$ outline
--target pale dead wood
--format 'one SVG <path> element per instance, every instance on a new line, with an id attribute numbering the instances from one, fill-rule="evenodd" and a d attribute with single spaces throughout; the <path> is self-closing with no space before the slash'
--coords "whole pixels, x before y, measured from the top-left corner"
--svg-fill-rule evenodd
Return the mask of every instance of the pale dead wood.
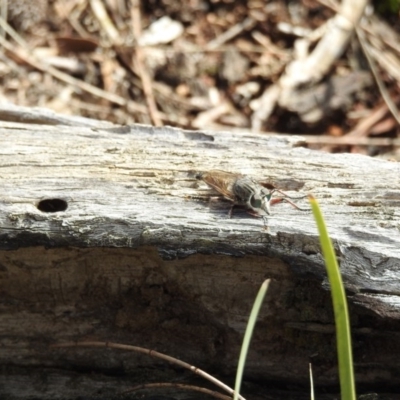
<path id="1" fill-rule="evenodd" d="M 27 212 L 44 216 L 35 208 L 41 199 L 54 196 L 64 198 L 68 203 L 68 211 L 62 216 L 72 226 L 83 218 L 100 218 L 125 221 L 124 225 L 118 227 L 119 234 L 106 238 L 110 247 L 129 236 L 134 244 L 140 239 L 143 244 L 161 240 L 171 246 L 188 246 L 195 251 L 202 251 L 202 246 L 196 245 L 206 237 L 213 242 L 212 246 L 227 245 L 240 251 L 266 254 L 276 251 L 283 255 L 294 250 L 279 241 L 280 234 L 303 237 L 303 244 L 311 245 L 312 253 L 319 254 L 316 231 L 311 214 L 298 212 L 287 205 L 277 205 L 272 210 L 273 214 L 268 223 L 270 232 L 263 232 L 260 220 L 246 216 L 228 219 L 224 210 L 229 208 L 222 201 L 212 205 L 195 200 L 207 196 L 209 190 L 194 179 L 193 170 L 204 171 L 214 168 L 247 174 L 259 179 L 268 179 L 278 187 L 293 195 L 312 192 L 321 202 L 330 231 L 342 254 L 342 268 L 353 275 L 350 281 L 360 287 L 388 291 L 388 285 L 394 285 L 391 274 L 370 282 L 363 282 L 353 272 L 352 248 L 374 254 L 391 270 L 390 266 L 400 256 L 398 224 L 400 198 L 398 164 L 356 155 L 333 155 L 315 152 L 298 147 L 302 140 L 295 137 L 280 137 L 251 134 L 192 132 L 169 128 L 159 130 L 139 125 L 125 128 L 125 134 L 79 127 L 20 125 L 2 122 L 3 138 L 7 138 L 9 144 L 3 151 L 2 158 L 4 183 L 3 211 L 19 216 Z M 47 214 L 44 221 L 32 221 L 33 226 L 45 230 L 48 222 L 61 224 L 60 215 Z M 4 213 L 2 229 L 13 237 L 15 223 Z M 62 240 L 64 227 L 59 233 L 52 233 L 53 240 Z M 93 235 L 91 241 L 105 244 L 99 236 Z M 90 228 L 96 230 L 97 222 Z M 21 170 L 20 165 L 30 166 Z M 21 186 L 25 190 L 21 198 Z M 364 262 L 369 263 L 367 255 Z"/>

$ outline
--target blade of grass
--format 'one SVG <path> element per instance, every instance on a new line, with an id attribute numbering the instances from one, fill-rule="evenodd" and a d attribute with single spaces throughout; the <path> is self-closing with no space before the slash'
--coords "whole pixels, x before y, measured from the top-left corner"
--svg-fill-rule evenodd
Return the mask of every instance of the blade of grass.
<path id="1" fill-rule="evenodd" d="M 310 383 L 310 400 L 315 400 L 314 389 L 313 375 L 312 370 L 312 365 L 313 364 L 309 363 L 309 367 Z"/>
<path id="2" fill-rule="evenodd" d="M 316 200 L 313 196 L 309 196 L 311 207 L 317 224 L 322 251 L 325 261 L 328 277 L 330 283 L 335 321 L 340 383 L 342 400 L 355 400 L 356 398 L 353 365 L 351 337 L 350 329 L 349 316 L 345 291 L 333 246 L 326 227 L 322 213 Z"/>
<path id="3" fill-rule="evenodd" d="M 250 343 L 257 317 L 270 282 L 270 279 L 266 279 L 262 284 L 259 290 L 250 314 L 245 333 L 242 345 L 236 374 L 234 396 L 234 400 L 237 400 L 239 395 L 244 369 L 244 367 Z"/>

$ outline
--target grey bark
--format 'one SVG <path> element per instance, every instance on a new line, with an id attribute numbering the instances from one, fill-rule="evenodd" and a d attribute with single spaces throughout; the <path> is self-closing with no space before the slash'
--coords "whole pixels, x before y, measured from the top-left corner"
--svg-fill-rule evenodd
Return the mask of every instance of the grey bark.
<path id="1" fill-rule="evenodd" d="M 308 386 L 308 361 L 313 362 L 316 385 L 327 386 L 337 383 L 335 339 L 330 297 L 316 229 L 311 213 L 299 211 L 284 203 L 274 206 L 265 229 L 261 220 L 239 210 L 229 219 L 229 202 L 208 199 L 212 190 L 194 178 L 194 171 L 217 169 L 243 173 L 272 183 L 292 195 L 311 193 L 319 200 L 338 254 L 350 302 L 357 378 L 361 389 L 387 384 L 392 393 L 400 382 L 398 362 L 400 241 L 400 168 L 397 163 L 351 154 L 330 154 L 304 149 L 300 137 L 232 132 L 196 132 L 144 126 L 114 127 L 97 120 L 88 124 L 75 120 L 67 126 L 60 124 L 43 125 L 9 121 L 0 123 L 1 140 L 0 157 L 0 273 L 1 306 L 0 323 L 0 360 L 4 368 L 0 383 L 0 392 L 14 398 L 27 398 L 27 388 L 16 384 L 31 369 L 40 375 L 30 393 L 45 398 L 77 398 L 84 395 L 98 398 L 130 383 L 145 382 L 149 375 L 156 381 L 182 374 L 156 360 L 106 349 L 50 349 L 49 344 L 74 340 L 107 340 L 151 348 L 229 377 L 233 376 L 247 319 L 260 284 L 268 277 L 273 280 L 255 333 L 247 365 L 248 377 L 258 382 L 283 382 Z M 53 199 L 64 200 L 66 211 L 44 212 L 38 208 L 62 206 Z M 102 382 L 101 374 L 114 373 Z M 296 203 L 307 208 L 306 199 Z"/>

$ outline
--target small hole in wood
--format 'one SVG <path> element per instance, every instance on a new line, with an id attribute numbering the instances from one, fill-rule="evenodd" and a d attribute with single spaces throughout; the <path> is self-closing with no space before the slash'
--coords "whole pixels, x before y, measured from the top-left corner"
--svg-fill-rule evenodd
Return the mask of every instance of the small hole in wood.
<path id="1" fill-rule="evenodd" d="M 64 211 L 68 208 L 68 204 L 65 200 L 54 198 L 50 199 L 45 199 L 40 201 L 37 206 L 38 209 L 43 212 L 48 212 L 50 213 Z"/>

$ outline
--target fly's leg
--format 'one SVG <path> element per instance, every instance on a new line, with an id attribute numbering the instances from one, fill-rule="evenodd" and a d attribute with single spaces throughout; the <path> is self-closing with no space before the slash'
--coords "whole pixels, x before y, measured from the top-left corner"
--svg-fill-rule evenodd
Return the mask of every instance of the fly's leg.
<path id="1" fill-rule="evenodd" d="M 297 197 L 294 197 L 290 196 L 283 192 L 278 189 L 275 189 L 271 191 L 271 194 L 277 192 L 283 195 L 285 197 L 280 197 L 273 199 L 270 200 L 270 204 L 271 206 L 280 202 L 285 201 L 291 205 L 295 208 L 301 211 L 309 211 L 309 209 L 303 208 L 300 207 L 290 200 L 288 199 L 302 199 L 308 196 L 306 195 L 301 196 Z"/>
<path id="2" fill-rule="evenodd" d="M 264 225 L 263 227 L 265 231 L 270 232 L 270 229 L 268 225 L 267 224 L 268 217 L 266 216 L 262 216 L 263 220 L 263 225 Z"/>
<path id="3" fill-rule="evenodd" d="M 232 218 L 233 214 L 233 212 L 234 208 L 238 206 L 238 204 L 234 203 L 233 203 L 228 213 L 229 218 Z"/>
<path id="4" fill-rule="evenodd" d="M 289 199 L 297 200 L 302 199 L 307 197 L 309 195 L 304 195 L 296 197 L 292 196 L 290 196 L 284 192 L 276 188 L 272 190 L 271 193 L 272 194 L 276 192 L 279 193 L 286 198 L 291 198 Z"/>
<path id="5" fill-rule="evenodd" d="M 288 199 L 289 198 L 284 197 L 280 197 L 280 198 L 271 199 L 270 204 L 271 206 L 279 203 L 284 201 L 288 203 L 298 210 L 303 211 L 310 211 L 310 209 L 306 208 L 302 208 L 297 205 Z"/>

